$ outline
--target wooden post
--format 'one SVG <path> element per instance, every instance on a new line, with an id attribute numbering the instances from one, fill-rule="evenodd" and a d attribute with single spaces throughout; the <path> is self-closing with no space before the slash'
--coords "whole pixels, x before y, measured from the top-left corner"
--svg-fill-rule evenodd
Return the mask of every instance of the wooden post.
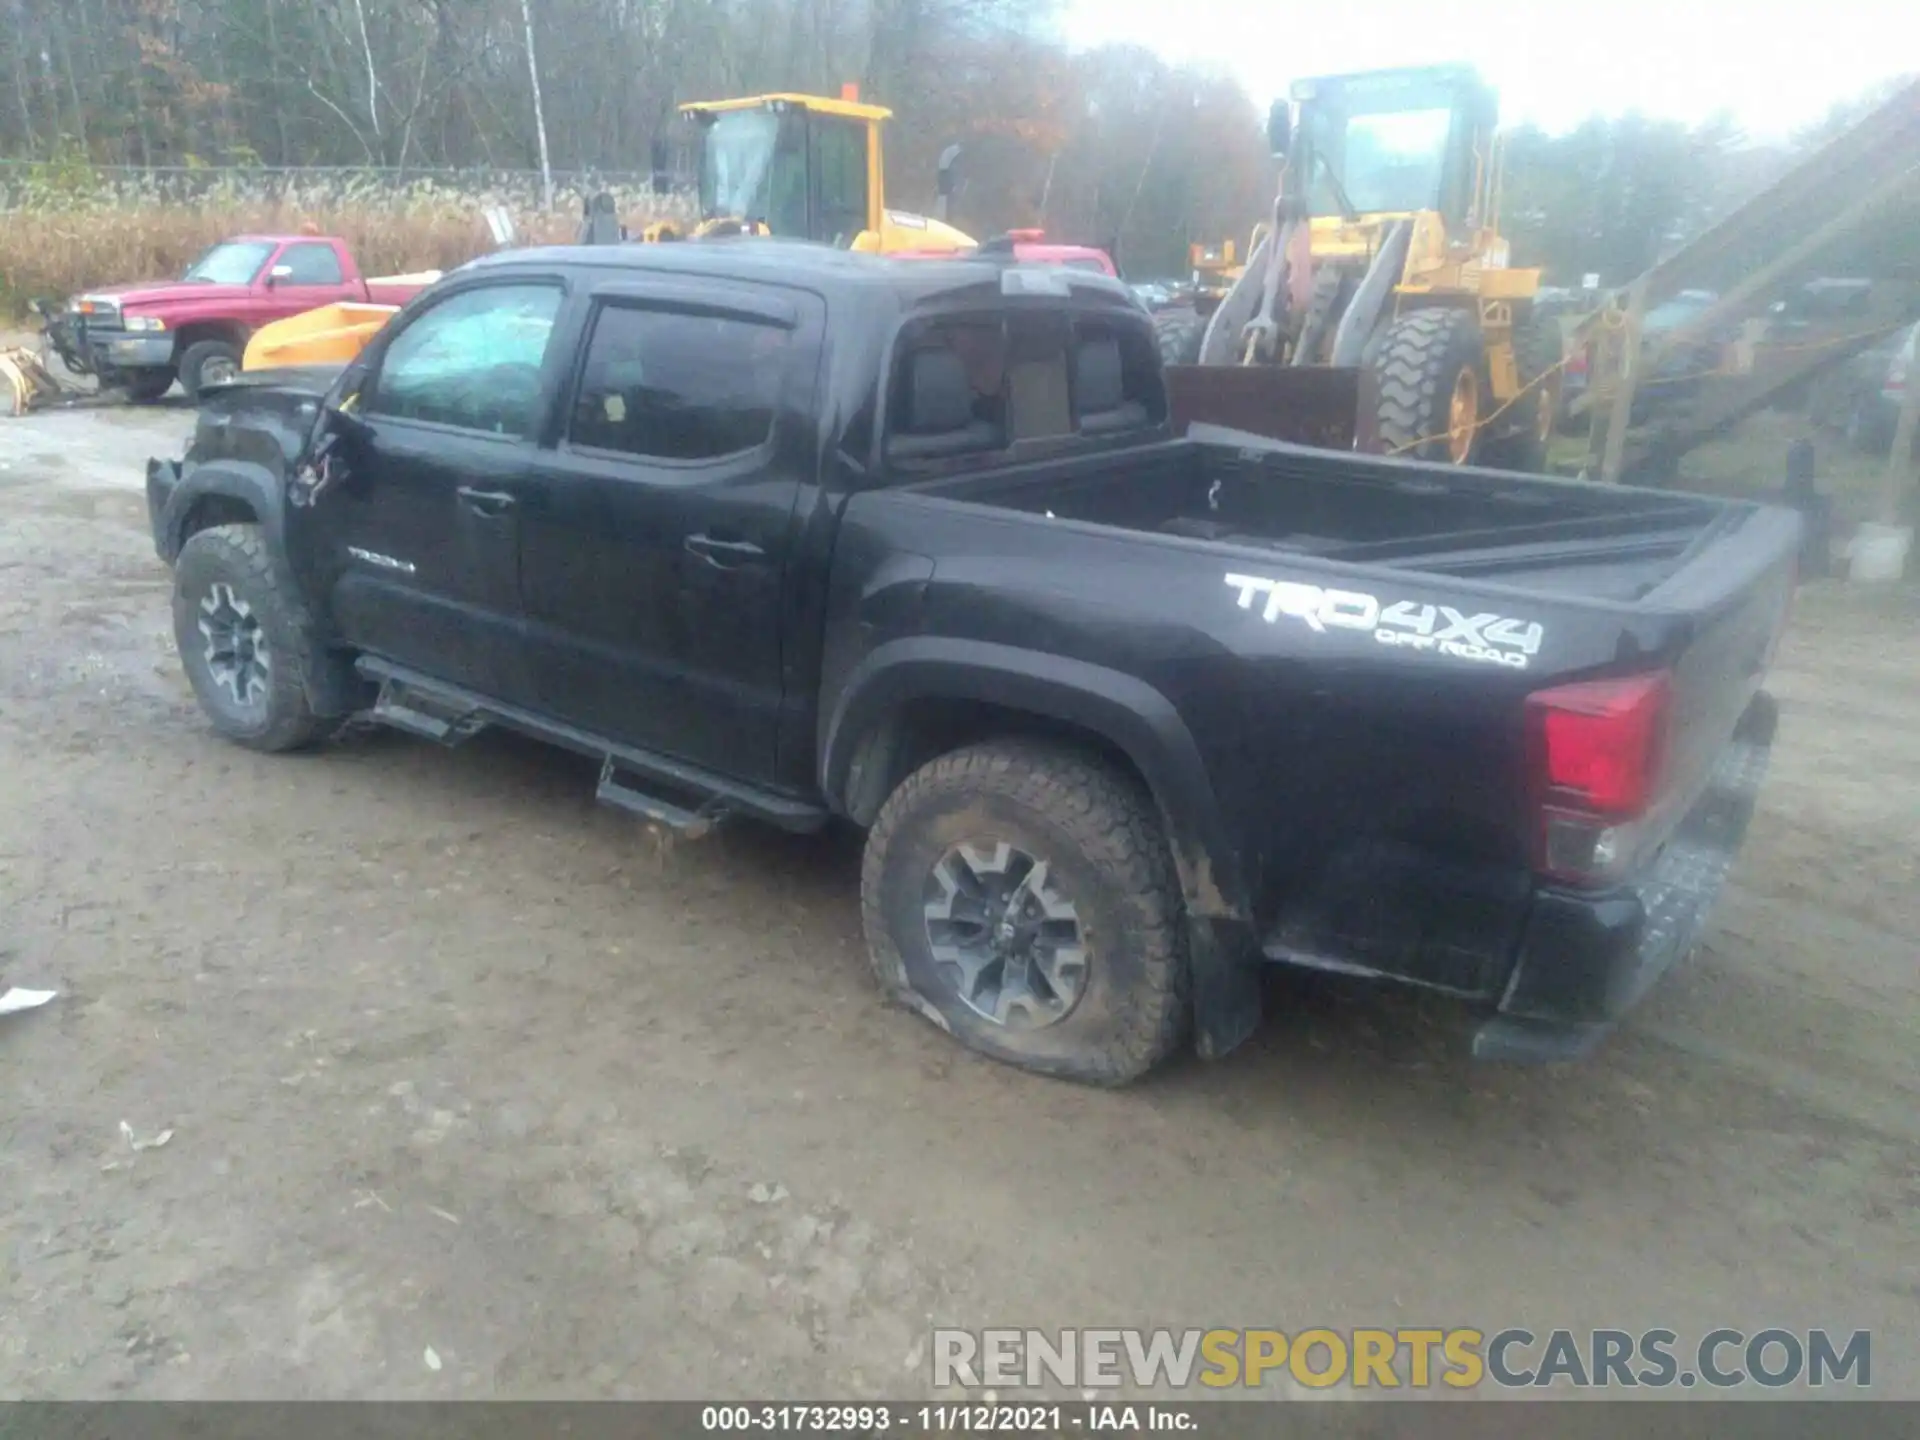
<path id="1" fill-rule="evenodd" d="M 1915 481 L 1914 449 L 1916 433 L 1920 431 L 1920 364 L 1910 364 L 1907 368 L 1902 401 L 1888 462 L 1879 510 L 1879 518 L 1884 525 L 1897 526 L 1902 523 L 1903 504 Z"/>
<path id="2" fill-rule="evenodd" d="M 1614 380 L 1599 479 L 1604 483 L 1618 483 L 1623 463 L 1626 438 L 1630 424 L 1632 404 L 1644 358 L 1641 353 L 1642 324 L 1646 308 L 1648 281 L 1643 275 L 1630 289 L 1623 330 L 1619 338 L 1619 371 Z"/>

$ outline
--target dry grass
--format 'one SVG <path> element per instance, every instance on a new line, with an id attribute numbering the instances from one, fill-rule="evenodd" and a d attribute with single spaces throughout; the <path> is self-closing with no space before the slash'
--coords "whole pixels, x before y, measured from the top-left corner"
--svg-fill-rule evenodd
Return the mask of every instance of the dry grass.
<path id="1" fill-rule="evenodd" d="M 364 273 L 374 276 L 450 268 L 494 248 L 483 211 L 495 198 L 433 192 L 385 197 L 299 197 L 265 200 L 215 196 L 194 204 L 148 202 L 124 195 L 98 202 L 0 211 L 0 318 L 22 315 L 28 299 L 66 297 L 85 288 L 180 275 L 207 246 L 239 233 L 295 233 L 308 226 L 348 240 Z M 522 243 L 570 241 L 577 228 L 578 200 L 566 196 L 552 213 L 510 204 Z M 621 216 L 636 230 L 655 215 L 649 198 L 621 197 Z"/>

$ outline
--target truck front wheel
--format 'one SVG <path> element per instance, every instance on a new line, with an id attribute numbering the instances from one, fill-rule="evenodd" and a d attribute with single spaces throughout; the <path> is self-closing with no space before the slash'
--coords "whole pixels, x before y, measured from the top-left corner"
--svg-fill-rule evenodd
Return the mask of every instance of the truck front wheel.
<path id="1" fill-rule="evenodd" d="M 132 403 L 141 404 L 153 403 L 164 397 L 173 385 L 175 377 L 173 370 L 162 368 L 150 368 L 124 372 L 123 383 L 127 396 Z"/>
<path id="2" fill-rule="evenodd" d="M 1025 742 L 979 744 L 939 757 L 913 774 L 886 801 L 867 840 L 862 877 L 863 921 L 872 960 L 883 990 L 978 1052 L 1037 1073 L 1112 1087 L 1133 1081 L 1170 1055 L 1185 1037 L 1189 1016 L 1189 973 L 1180 893 L 1158 814 L 1139 783 L 1110 766 L 1075 750 Z"/>
<path id="3" fill-rule="evenodd" d="M 239 347 L 227 341 L 211 340 L 190 345 L 180 357 L 179 368 L 180 381 L 189 398 L 198 401 L 204 389 L 236 379 L 242 371 L 242 353 Z"/>
<path id="4" fill-rule="evenodd" d="M 305 683 L 311 641 L 303 607 L 280 581 L 268 559 L 263 533 L 256 525 L 230 523 L 191 535 L 177 556 L 172 611 L 177 648 L 195 696 L 218 734 L 245 747 L 267 752 L 289 751 L 316 740 L 323 726 L 312 710 Z"/>

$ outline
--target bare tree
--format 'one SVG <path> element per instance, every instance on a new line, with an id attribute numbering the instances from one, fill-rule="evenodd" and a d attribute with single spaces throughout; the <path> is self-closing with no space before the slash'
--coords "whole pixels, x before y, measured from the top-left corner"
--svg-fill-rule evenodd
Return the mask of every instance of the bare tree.
<path id="1" fill-rule="evenodd" d="M 540 167 L 542 179 L 542 206 L 549 211 L 553 205 L 553 179 L 542 92 L 536 53 L 531 0 L 521 0 L 528 69 L 531 87 L 536 130 L 538 138 Z"/>

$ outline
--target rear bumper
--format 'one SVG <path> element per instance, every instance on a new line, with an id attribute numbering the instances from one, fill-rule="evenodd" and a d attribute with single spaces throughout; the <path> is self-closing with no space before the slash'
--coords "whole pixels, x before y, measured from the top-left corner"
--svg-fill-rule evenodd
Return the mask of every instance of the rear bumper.
<path id="1" fill-rule="evenodd" d="M 1763 692 L 1752 701 L 1705 789 L 1645 874 L 1633 882 L 1599 893 L 1547 888 L 1534 896 L 1514 969 L 1494 1015 L 1476 1034 L 1472 1050 L 1477 1058 L 1517 1061 L 1575 1060 L 1594 1049 L 1665 973 L 1693 951 L 1745 838 L 1767 766 L 1777 721 L 1777 704 Z"/>
<path id="2" fill-rule="evenodd" d="M 146 469 L 146 491 L 150 528 L 156 552 L 161 560 L 171 566 L 175 558 L 169 539 L 166 517 L 169 504 L 182 479 L 182 466 L 177 462 L 149 458 Z"/>

